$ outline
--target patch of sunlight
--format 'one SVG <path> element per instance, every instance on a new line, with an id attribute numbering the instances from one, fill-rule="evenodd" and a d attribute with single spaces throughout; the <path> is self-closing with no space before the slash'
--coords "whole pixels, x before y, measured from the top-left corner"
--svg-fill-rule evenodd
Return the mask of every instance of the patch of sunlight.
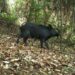
<path id="1" fill-rule="evenodd" d="M 8 0 L 8 2 L 10 9 L 14 8 L 15 6 L 15 0 Z"/>
<path id="2" fill-rule="evenodd" d="M 17 25 L 20 25 L 28 21 L 27 20 L 27 19 L 23 17 L 24 18 L 18 18 L 18 20 L 16 22 Z"/>
<path id="3" fill-rule="evenodd" d="M 15 4 L 15 0 L 9 0 L 9 4 L 12 5 L 10 4 L 14 5 Z"/>

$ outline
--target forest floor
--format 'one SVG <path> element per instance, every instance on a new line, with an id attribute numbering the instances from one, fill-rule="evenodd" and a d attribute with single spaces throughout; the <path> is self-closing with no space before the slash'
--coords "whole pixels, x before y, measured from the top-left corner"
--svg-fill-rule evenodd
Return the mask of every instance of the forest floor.
<path id="1" fill-rule="evenodd" d="M 39 45 L 39 41 L 38 44 L 36 40 L 36 42 L 33 42 L 33 47 L 32 44 L 31 46 L 32 42 L 30 42 L 29 46 L 25 46 L 23 42 L 22 41 L 21 39 L 19 44 L 16 44 L 17 37 L 15 37 L 11 35 L 3 34 L 1 32 L 0 37 L 0 75 L 75 75 L 75 54 L 74 45 L 73 47 L 71 46 L 65 46 L 65 48 L 61 47 L 64 46 L 59 44 L 60 43 L 56 43 L 51 45 L 49 50 L 38 47 Z"/>

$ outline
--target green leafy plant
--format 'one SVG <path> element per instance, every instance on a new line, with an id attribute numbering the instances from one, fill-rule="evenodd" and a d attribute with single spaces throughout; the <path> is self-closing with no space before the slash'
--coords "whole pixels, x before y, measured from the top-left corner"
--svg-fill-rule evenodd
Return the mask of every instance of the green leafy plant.
<path id="1" fill-rule="evenodd" d="M 9 24 L 13 24 L 17 19 L 17 17 L 16 16 L 12 14 L 8 14 L 4 12 L 3 11 L 0 15 L 0 19 L 1 19 L 7 22 L 8 26 Z"/>

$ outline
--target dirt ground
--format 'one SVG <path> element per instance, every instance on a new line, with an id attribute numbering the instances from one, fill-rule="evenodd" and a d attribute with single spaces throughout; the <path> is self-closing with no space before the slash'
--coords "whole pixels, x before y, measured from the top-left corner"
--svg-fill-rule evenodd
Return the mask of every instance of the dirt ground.
<path id="1" fill-rule="evenodd" d="M 12 35 L 2 34 L 1 32 L 0 37 L 0 75 L 75 75 L 75 53 L 74 46 L 65 46 L 64 44 L 60 45 L 59 43 L 52 43 L 50 44 L 50 48 L 49 50 L 45 49 L 42 48 L 42 50 L 39 46 L 39 42 L 38 41 L 34 42 L 33 41 L 33 45 L 32 47 L 32 42 L 29 43 L 29 46 L 25 46 L 21 39 L 19 44 L 16 44 L 17 37 L 15 35 L 15 37 Z"/>

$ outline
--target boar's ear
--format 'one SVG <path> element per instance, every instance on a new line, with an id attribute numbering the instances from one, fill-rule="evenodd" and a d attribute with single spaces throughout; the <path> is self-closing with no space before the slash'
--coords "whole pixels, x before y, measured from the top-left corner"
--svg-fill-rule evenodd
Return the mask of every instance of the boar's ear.
<path id="1" fill-rule="evenodd" d="M 58 31 L 59 36 L 61 36 L 61 30 L 57 28 L 56 29 L 57 33 Z"/>
<path id="2" fill-rule="evenodd" d="M 55 29 L 59 32 L 61 31 L 57 28 Z"/>
<path id="3" fill-rule="evenodd" d="M 53 29 L 52 25 L 50 24 L 48 24 L 49 29 Z"/>

